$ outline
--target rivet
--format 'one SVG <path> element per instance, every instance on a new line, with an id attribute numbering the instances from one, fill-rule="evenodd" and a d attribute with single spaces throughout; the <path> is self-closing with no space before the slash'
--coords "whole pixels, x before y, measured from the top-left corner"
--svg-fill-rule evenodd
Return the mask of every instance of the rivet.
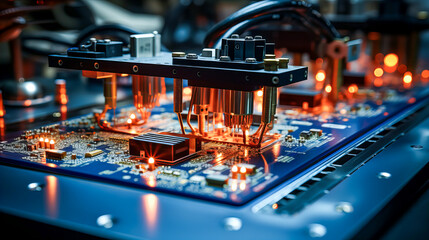
<path id="1" fill-rule="evenodd" d="M 94 64 L 94 68 L 97 69 L 99 69 L 99 65 L 96 61 Z"/>
<path id="2" fill-rule="evenodd" d="M 240 230 L 242 226 L 242 222 L 241 219 L 234 217 L 229 217 L 225 219 L 224 222 L 225 229 L 228 231 L 236 231 Z"/>
<path id="3" fill-rule="evenodd" d="M 28 186 L 27 186 L 30 191 L 41 191 L 43 187 L 43 184 L 35 182 L 28 184 Z"/>
<path id="4" fill-rule="evenodd" d="M 276 76 L 272 78 L 272 83 L 274 84 L 278 84 L 280 80 L 278 80 L 280 79 Z"/>
<path id="5" fill-rule="evenodd" d="M 58 61 L 58 65 L 61 66 L 63 65 L 63 62 L 60 58 Z"/>
<path id="6" fill-rule="evenodd" d="M 114 224 L 114 220 L 113 216 L 109 214 L 104 214 L 106 215 L 102 215 L 97 218 L 97 222 L 96 220 L 98 226 L 103 227 L 107 229 L 112 228 Z"/>
<path id="7" fill-rule="evenodd" d="M 310 224 L 309 227 L 309 233 L 310 237 L 315 238 L 319 238 L 325 236 L 327 231 L 326 227 L 320 224 Z"/>
<path id="8" fill-rule="evenodd" d="M 378 178 L 381 179 L 389 179 L 391 176 L 391 174 L 387 172 L 381 172 L 378 174 Z"/>
<path id="9" fill-rule="evenodd" d="M 340 202 L 340 204 L 339 202 L 335 208 L 337 212 L 348 213 L 350 213 L 354 211 L 353 207 L 350 203 L 346 202 Z"/>

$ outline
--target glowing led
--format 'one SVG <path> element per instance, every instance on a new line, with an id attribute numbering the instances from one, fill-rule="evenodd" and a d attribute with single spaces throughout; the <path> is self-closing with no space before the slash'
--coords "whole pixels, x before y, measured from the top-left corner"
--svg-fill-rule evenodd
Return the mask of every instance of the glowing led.
<path id="1" fill-rule="evenodd" d="M 325 80 L 326 76 L 326 74 L 324 70 L 320 70 L 316 73 L 315 77 L 316 81 L 321 82 Z"/>
<path id="2" fill-rule="evenodd" d="M 245 167 L 241 167 L 240 169 L 240 173 L 243 174 L 247 173 L 245 172 L 247 171 Z"/>
<path id="3" fill-rule="evenodd" d="M 398 64 L 398 56 L 396 54 L 392 53 L 388 54 L 384 57 L 384 64 L 389 67 L 392 67 Z"/>
<path id="4" fill-rule="evenodd" d="M 49 139 L 47 137 L 45 140 L 45 143 L 49 143 Z"/>
<path id="5" fill-rule="evenodd" d="M 190 95 L 192 92 L 191 88 L 190 87 L 186 87 L 183 89 L 183 93 L 186 95 Z"/>
<path id="6" fill-rule="evenodd" d="M 329 93 L 333 90 L 332 89 L 331 85 L 327 85 L 325 88 L 325 90 L 328 94 Z"/>
<path id="7" fill-rule="evenodd" d="M 358 90 L 358 86 L 355 84 L 353 84 L 349 86 L 348 89 L 349 93 L 353 93 L 352 94 L 357 92 Z"/>
<path id="8" fill-rule="evenodd" d="M 127 121 L 128 124 L 131 124 L 132 123 L 132 119 L 130 117 Z"/>
<path id="9" fill-rule="evenodd" d="M 275 202 L 272 206 L 273 209 L 278 209 L 278 204 L 276 203 Z"/>
<path id="10" fill-rule="evenodd" d="M 150 164 L 154 164 L 155 163 L 155 159 L 152 157 L 151 156 L 148 160 L 149 165 Z"/>
<path id="11" fill-rule="evenodd" d="M 406 72 L 403 77 L 403 82 L 408 84 L 412 82 L 412 76 L 411 72 Z"/>
<path id="12" fill-rule="evenodd" d="M 238 167 L 235 165 L 234 165 L 231 170 L 233 172 L 238 172 Z"/>
<path id="13" fill-rule="evenodd" d="M 309 107 L 309 103 L 307 102 L 303 102 L 302 104 L 302 108 L 303 110 L 307 110 Z"/>
<path id="14" fill-rule="evenodd" d="M 383 76 L 384 72 L 382 68 L 379 67 L 375 69 L 374 72 L 374 76 L 379 77 Z"/>
<path id="15" fill-rule="evenodd" d="M 130 116 L 131 121 L 132 120 L 136 119 L 136 116 L 133 112 Z"/>
<path id="16" fill-rule="evenodd" d="M 429 78 L 429 70 L 423 70 L 421 74 L 422 78 Z"/>
<path id="17" fill-rule="evenodd" d="M 260 97 L 264 96 L 263 95 L 263 91 L 262 90 L 258 90 L 257 92 L 257 96 Z"/>

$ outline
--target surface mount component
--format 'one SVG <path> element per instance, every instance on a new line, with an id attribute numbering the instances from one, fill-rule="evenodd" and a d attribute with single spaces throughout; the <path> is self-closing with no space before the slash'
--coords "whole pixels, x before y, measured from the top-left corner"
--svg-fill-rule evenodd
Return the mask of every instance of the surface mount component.
<path id="1" fill-rule="evenodd" d="M 154 157 L 157 161 L 173 163 L 177 160 L 188 155 L 189 155 L 189 139 L 187 138 L 175 136 L 160 134 L 151 133 L 148 133 L 135 137 L 129 140 L 129 151 L 131 155 L 147 158 Z"/>

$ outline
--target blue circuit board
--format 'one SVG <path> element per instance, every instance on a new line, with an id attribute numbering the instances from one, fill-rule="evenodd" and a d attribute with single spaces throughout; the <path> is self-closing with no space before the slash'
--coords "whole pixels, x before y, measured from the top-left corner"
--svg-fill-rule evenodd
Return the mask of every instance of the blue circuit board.
<path id="1" fill-rule="evenodd" d="M 300 108 L 280 106 L 277 111 L 276 123 L 271 133 L 280 137 L 266 148 L 257 149 L 234 145 L 212 142 L 204 143 L 201 151 L 195 153 L 184 161 L 174 165 L 157 165 L 154 171 L 142 170 L 139 166 L 147 164 L 130 156 L 128 152 L 128 139 L 133 137 L 125 134 L 101 131 L 94 122 L 92 114 L 49 125 L 36 130 L 13 134 L 0 144 L 0 156 L 3 163 L 22 166 L 28 168 L 135 187 L 235 205 L 242 205 L 281 183 L 310 170 L 325 161 L 325 157 L 352 142 L 361 139 L 381 125 L 388 123 L 407 110 L 425 101 L 428 95 L 428 90 L 415 90 L 397 91 L 386 94 L 376 100 L 364 100 L 353 103 L 338 104 L 336 108 L 327 113 L 322 110 L 305 111 Z M 172 102 L 168 99 L 153 109 L 149 122 L 140 129 L 144 132 L 180 132 L 176 116 L 172 111 Z M 61 160 L 47 159 L 43 148 L 28 150 L 28 145 L 37 144 L 37 134 L 41 134 L 55 140 L 55 148 L 66 152 L 66 157 Z M 244 179 L 231 179 L 231 167 L 237 164 L 247 164 L 254 167 L 254 171 Z M 229 177 L 225 183 L 218 186 L 208 184 L 207 177 L 216 175 Z M 127 115 L 134 108 L 127 107 L 117 110 L 117 115 Z M 91 157 L 85 157 L 85 153 L 101 149 L 98 155 Z M 320 135 L 304 135 L 311 131 L 320 133 Z"/>

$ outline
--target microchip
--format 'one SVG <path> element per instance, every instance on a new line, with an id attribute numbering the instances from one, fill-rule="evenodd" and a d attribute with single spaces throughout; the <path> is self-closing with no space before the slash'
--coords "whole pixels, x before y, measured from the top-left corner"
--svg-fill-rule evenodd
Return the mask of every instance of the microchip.
<path id="1" fill-rule="evenodd" d="M 103 153 L 103 151 L 101 150 L 96 150 L 89 152 L 85 153 L 85 158 L 88 158 L 96 156 Z"/>
<path id="2" fill-rule="evenodd" d="M 208 185 L 214 186 L 221 187 L 225 184 L 226 184 L 228 180 L 228 176 L 224 175 L 215 174 L 213 175 L 209 175 L 206 177 L 206 181 Z"/>
<path id="3" fill-rule="evenodd" d="M 256 170 L 256 166 L 252 164 L 242 163 L 238 164 L 237 165 L 240 170 L 241 167 L 245 167 L 246 169 L 246 173 L 249 174 L 254 174 Z"/>
<path id="4" fill-rule="evenodd" d="M 129 140 L 129 148 L 130 154 L 134 156 L 147 157 L 153 157 L 158 160 L 159 159 L 172 162 L 185 156 L 189 155 L 189 139 L 183 137 L 160 134 L 148 133 L 135 137 Z"/>
<path id="5" fill-rule="evenodd" d="M 61 160 L 65 158 L 66 156 L 66 151 L 60 150 L 51 149 L 49 150 L 45 150 L 46 158 L 48 159 Z"/>

